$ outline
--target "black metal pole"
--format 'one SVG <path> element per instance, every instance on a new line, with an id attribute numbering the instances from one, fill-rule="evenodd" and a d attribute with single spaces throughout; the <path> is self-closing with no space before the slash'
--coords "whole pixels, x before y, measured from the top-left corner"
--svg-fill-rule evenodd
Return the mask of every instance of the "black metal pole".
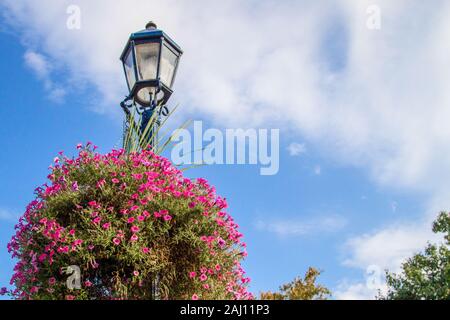
<path id="1" fill-rule="evenodd" d="M 157 102 L 152 93 L 150 96 L 150 107 L 144 110 L 141 116 L 141 124 L 140 131 L 142 135 L 146 134 L 148 137 L 148 141 L 149 145 L 153 148 L 157 145 L 157 131 L 159 123 L 159 116 L 157 108 Z M 146 128 L 147 128 L 153 116 L 153 123 L 150 125 L 152 126 L 146 133 Z"/>

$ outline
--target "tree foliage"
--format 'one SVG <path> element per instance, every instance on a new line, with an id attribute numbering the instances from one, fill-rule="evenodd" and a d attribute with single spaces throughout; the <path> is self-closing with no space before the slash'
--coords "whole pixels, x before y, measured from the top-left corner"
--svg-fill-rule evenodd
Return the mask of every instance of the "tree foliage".
<path id="1" fill-rule="evenodd" d="M 330 296 L 331 292 L 325 287 L 319 284 L 315 284 L 317 279 L 322 272 L 314 268 L 310 267 L 303 278 L 299 277 L 295 278 L 291 283 L 285 284 L 280 287 L 280 292 L 262 292 L 260 296 L 260 300 L 325 300 Z"/>
<path id="2" fill-rule="evenodd" d="M 429 244 L 422 253 L 417 254 L 407 260 L 402 266 L 402 270 L 400 274 L 391 273 L 387 272 L 386 279 L 388 287 L 388 291 L 386 295 L 379 297 L 382 299 L 394 300 L 401 299 L 415 300 L 420 299 L 433 300 L 450 299 L 450 252 L 449 248 L 450 242 L 450 214 L 447 212 L 441 212 L 437 219 L 433 224 L 433 233 L 444 233 L 445 243 L 441 245 Z"/>

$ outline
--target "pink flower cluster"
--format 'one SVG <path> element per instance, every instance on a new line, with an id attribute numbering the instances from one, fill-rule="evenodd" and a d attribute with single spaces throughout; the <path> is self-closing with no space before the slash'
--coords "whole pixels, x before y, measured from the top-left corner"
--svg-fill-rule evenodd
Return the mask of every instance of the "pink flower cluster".
<path id="1" fill-rule="evenodd" d="M 87 267 L 87 274 L 102 274 L 95 271 L 101 269 L 105 255 L 113 259 L 129 254 L 129 258 L 119 261 L 134 261 L 135 270 L 121 276 L 126 286 L 141 285 L 147 276 L 145 264 L 153 255 L 158 256 L 160 246 L 170 242 L 170 235 L 183 226 L 192 230 L 189 234 L 199 233 L 187 242 L 204 259 L 203 263 L 213 263 L 210 267 L 199 265 L 197 270 L 186 270 L 186 279 L 196 287 L 196 292 L 186 292 L 184 296 L 193 299 L 208 298 L 214 283 L 222 283 L 225 290 L 222 296 L 237 299 L 253 299 L 252 295 L 247 290 L 248 279 L 238 260 L 247 255 L 238 224 L 224 211 L 227 207 L 226 200 L 216 195 L 215 189 L 204 179 L 189 180 L 164 157 L 159 156 L 148 150 L 137 153 L 126 154 L 124 150 L 115 150 L 105 155 L 93 152 L 89 143 L 86 147 L 78 144 L 79 156 L 71 159 L 60 154 L 48 176 L 50 182 L 36 189 L 37 198 L 28 205 L 25 212 L 16 227 L 16 234 L 8 245 L 8 250 L 18 261 L 11 282 L 16 288 L 11 294 L 20 299 L 37 299 L 42 292 L 55 294 L 62 299 L 77 299 L 77 293 L 66 291 L 60 276 L 56 276 L 52 271 L 61 269 L 71 260 Z M 85 278 L 83 291 L 94 293 L 95 282 L 94 278 Z"/>

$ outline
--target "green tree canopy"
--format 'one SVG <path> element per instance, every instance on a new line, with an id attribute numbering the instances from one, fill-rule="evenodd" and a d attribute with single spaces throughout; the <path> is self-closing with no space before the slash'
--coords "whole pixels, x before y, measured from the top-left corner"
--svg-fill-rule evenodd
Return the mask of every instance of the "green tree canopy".
<path id="1" fill-rule="evenodd" d="M 402 272 L 398 274 L 387 272 L 386 279 L 388 287 L 388 291 L 386 295 L 379 297 L 382 299 L 394 300 L 401 299 L 415 300 L 419 299 L 434 300 L 450 299 L 450 252 L 449 248 L 450 242 L 450 214 L 447 212 L 441 212 L 437 219 L 433 224 L 433 233 L 444 233 L 445 244 L 440 245 L 432 244 L 428 244 L 423 253 L 417 254 L 407 260 L 402 266 Z"/>

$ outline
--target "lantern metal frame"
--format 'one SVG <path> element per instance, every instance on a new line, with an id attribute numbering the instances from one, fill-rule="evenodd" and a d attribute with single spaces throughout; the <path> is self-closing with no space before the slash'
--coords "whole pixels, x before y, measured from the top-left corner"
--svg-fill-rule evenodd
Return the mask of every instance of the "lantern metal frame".
<path id="1" fill-rule="evenodd" d="M 174 83 L 178 69 L 180 59 L 183 53 L 182 49 L 164 32 L 157 28 L 156 24 L 150 21 L 143 30 L 131 34 L 124 48 L 120 57 L 128 88 L 129 94 L 120 104 L 126 116 L 124 128 L 124 137 L 129 127 L 129 123 L 133 118 L 130 111 L 134 108 L 140 117 L 140 131 L 143 135 L 152 116 L 156 111 L 156 120 L 154 126 L 159 127 L 161 116 L 168 116 L 169 111 L 166 105 L 173 92 L 172 87 Z M 138 65 L 136 48 L 140 45 L 154 43 L 158 44 L 158 51 L 156 65 L 156 73 L 154 79 L 140 79 L 139 74 L 139 68 L 146 67 Z M 170 83 L 166 83 L 161 80 L 161 65 L 163 52 L 164 48 L 170 51 L 176 59 L 171 77 Z M 132 62 L 132 73 L 134 76 L 134 82 L 131 86 L 126 67 L 129 54 L 131 54 Z M 149 101 L 143 101 L 139 96 L 139 91 L 146 88 L 152 88 L 153 94 L 149 89 Z M 156 127 L 151 129 L 156 131 Z"/>
<path id="2" fill-rule="evenodd" d="M 127 43 L 121 55 L 120 59 L 123 65 L 123 69 L 126 79 L 128 89 L 130 93 L 127 99 L 133 99 L 140 105 L 145 108 L 148 107 L 154 107 L 160 104 L 166 104 L 173 92 L 172 87 L 175 80 L 178 69 L 180 57 L 182 56 L 183 52 L 181 48 L 164 32 L 162 30 L 156 29 L 156 25 L 151 22 L 147 24 L 146 29 L 135 33 L 131 34 Z M 140 67 L 137 62 L 136 46 L 147 43 L 157 43 L 159 46 L 156 70 L 156 75 L 155 79 L 147 79 L 139 80 L 139 75 L 138 68 Z M 173 53 L 177 59 L 172 76 L 171 83 L 168 84 L 161 81 L 161 61 L 163 49 L 165 47 Z M 146 88 L 156 88 L 156 97 L 162 92 L 162 98 L 152 97 L 150 104 L 143 101 L 139 98 L 138 93 L 140 90 Z M 126 70 L 126 59 L 131 50 L 133 65 L 133 70 L 135 82 L 132 86 L 130 85 Z"/>

